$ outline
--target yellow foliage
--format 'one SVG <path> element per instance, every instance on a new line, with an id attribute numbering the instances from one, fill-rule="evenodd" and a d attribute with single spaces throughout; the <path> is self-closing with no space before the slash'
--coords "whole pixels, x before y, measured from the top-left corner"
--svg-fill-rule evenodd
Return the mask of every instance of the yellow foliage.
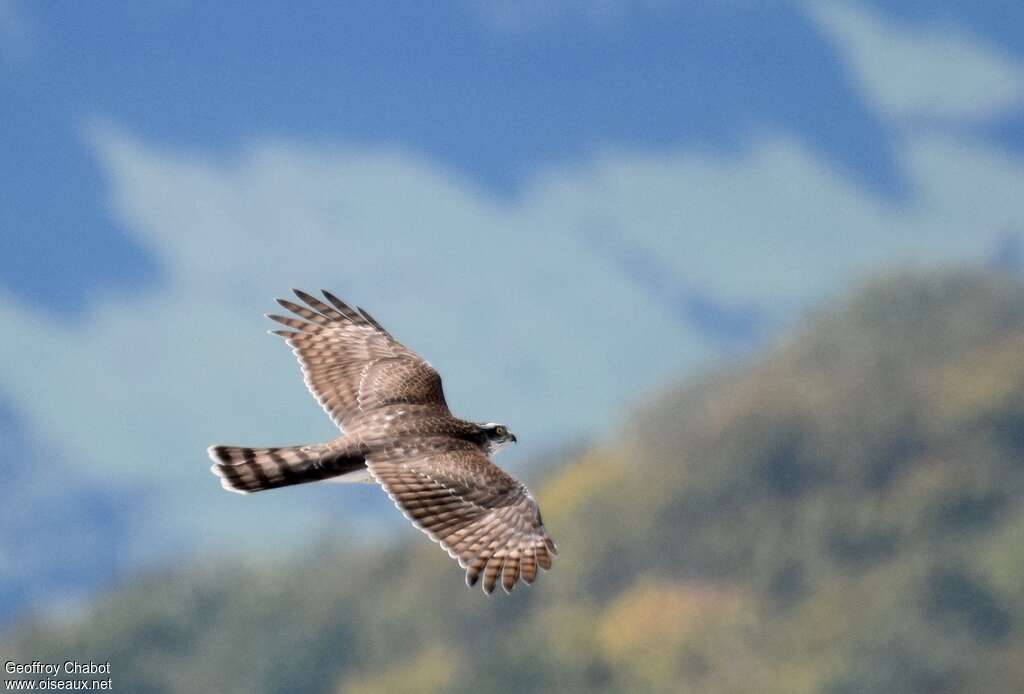
<path id="1" fill-rule="evenodd" d="M 1024 380 L 1024 335 L 1015 333 L 1009 336 L 975 350 L 959 361 L 944 370 L 937 382 L 939 390 L 937 401 L 943 418 L 956 420 L 977 417 L 1003 405 L 1012 397 L 1019 394 Z"/>
<path id="2" fill-rule="evenodd" d="M 595 625 L 597 618 L 591 611 L 582 605 L 570 603 L 557 603 L 538 613 L 539 630 L 543 632 L 548 654 L 554 662 L 559 663 L 564 667 L 567 663 L 577 667 L 593 658 L 595 652 L 596 632 Z"/>
<path id="3" fill-rule="evenodd" d="M 605 490 L 611 489 L 626 476 L 627 470 L 619 458 L 612 453 L 601 450 L 595 450 L 586 454 L 559 472 L 545 485 L 541 494 L 546 514 L 552 519 L 573 515 L 580 506 L 593 501 L 594 496 Z"/>
<path id="4" fill-rule="evenodd" d="M 403 661 L 391 668 L 383 671 L 358 675 L 346 679 L 338 689 L 339 694 L 425 694 L 442 691 L 451 685 L 458 671 L 458 654 L 456 650 L 439 645 L 435 645 L 424 650 L 410 660 Z"/>
<path id="5" fill-rule="evenodd" d="M 976 557 L 978 566 L 984 568 L 984 573 L 989 576 L 994 588 L 1007 594 L 1014 595 L 1024 594 L 1024 547 L 1020 540 L 1024 535 L 1024 509 L 1017 509 L 1013 514 L 1008 516 L 1004 525 L 998 531 L 991 534 L 979 547 Z"/>
<path id="6" fill-rule="evenodd" d="M 713 654 L 706 652 L 709 646 L 708 633 L 739 625 L 744 619 L 744 601 L 737 592 L 707 584 L 685 584 L 645 580 L 626 591 L 609 606 L 598 624 L 597 641 L 602 655 L 614 666 L 625 671 L 625 678 L 648 689 L 659 690 L 686 679 L 700 680 L 714 664 Z"/>

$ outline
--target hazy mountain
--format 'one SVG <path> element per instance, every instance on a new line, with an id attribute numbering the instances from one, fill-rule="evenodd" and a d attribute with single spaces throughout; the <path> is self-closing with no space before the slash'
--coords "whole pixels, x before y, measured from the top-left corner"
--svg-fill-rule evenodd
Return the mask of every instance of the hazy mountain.
<path id="1" fill-rule="evenodd" d="M 379 550 L 347 547 L 342 527 L 332 533 L 338 540 L 288 561 L 262 562 L 259 554 L 178 568 L 124 585 L 73 621 L 24 625 L 8 635 L 3 651 L 16 660 L 93 659 L 111 662 L 114 687 L 139 692 L 538 691 L 867 692 L 1010 692 L 1024 677 L 1024 464 L 1024 286 L 1010 277 L 963 271 L 907 273 L 880 279 L 836 305 L 823 307 L 802 328 L 757 359 L 660 392 L 639 406 L 616 440 L 564 460 L 535 483 L 549 529 L 562 547 L 554 569 L 531 588 L 489 597 L 461 586 L 461 571 L 412 529 L 403 543 Z"/>

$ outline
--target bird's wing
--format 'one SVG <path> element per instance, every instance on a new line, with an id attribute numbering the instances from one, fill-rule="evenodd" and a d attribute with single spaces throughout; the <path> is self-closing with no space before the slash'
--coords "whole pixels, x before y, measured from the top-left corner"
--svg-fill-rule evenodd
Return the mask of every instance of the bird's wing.
<path id="1" fill-rule="evenodd" d="M 538 568 L 549 569 L 558 547 L 546 532 L 537 504 L 525 486 L 491 463 L 479 447 L 469 442 L 443 437 L 432 437 L 401 441 L 369 455 L 367 461 L 371 475 L 381 484 L 398 507 L 415 525 L 443 548 L 466 569 L 466 583 L 472 587 L 483 576 L 482 589 L 490 594 L 499 581 L 506 592 L 510 592 L 520 578 L 528 585 L 535 580 Z"/>
<path id="2" fill-rule="evenodd" d="M 353 309 L 327 291 L 322 292 L 330 305 L 300 290 L 293 290 L 305 306 L 282 299 L 276 301 L 299 318 L 268 314 L 268 317 L 290 329 L 270 331 L 284 338 L 293 349 L 302 368 L 306 386 L 339 427 L 343 428 L 355 418 L 380 406 L 401 403 L 425 405 L 443 415 L 449 414 L 439 374 L 421 357 L 397 341 L 363 308 Z"/>

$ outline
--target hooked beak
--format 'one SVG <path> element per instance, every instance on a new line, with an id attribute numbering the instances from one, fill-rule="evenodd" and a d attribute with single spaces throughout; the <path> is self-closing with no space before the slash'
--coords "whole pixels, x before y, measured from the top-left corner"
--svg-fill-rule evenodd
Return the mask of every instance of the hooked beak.
<path id="1" fill-rule="evenodd" d="M 517 439 L 515 435 L 510 433 L 510 436 L 509 434 L 512 443 L 516 443 L 517 441 Z"/>

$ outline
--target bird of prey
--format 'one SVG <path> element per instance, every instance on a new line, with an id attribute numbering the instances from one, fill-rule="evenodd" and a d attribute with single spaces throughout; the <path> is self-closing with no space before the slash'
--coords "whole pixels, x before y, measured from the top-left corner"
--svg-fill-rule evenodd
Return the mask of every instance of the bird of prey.
<path id="1" fill-rule="evenodd" d="M 402 512 L 465 569 L 467 585 L 473 586 L 482 578 L 482 590 L 491 594 L 498 583 L 509 593 L 520 579 L 529 585 L 535 580 L 538 568 L 549 569 L 558 547 L 546 532 L 536 501 L 527 488 L 491 462 L 490 457 L 517 438 L 503 424 L 470 422 L 454 417 L 446 404 L 440 376 L 429 363 L 396 340 L 363 308 L 352 308 L 324 289 L 324 301 L 302 291 L 292 290 L 304 306 L 281 298 L 276 301 L 295 316 L 266 316 L 289 329 L 269 331 L 284 338 L 299 360 L 308 389 L 344 434 L 327 443 L 271 448 L 256 448 L 216 445 L 207 450 L 225 490 L 247 493 L 315 481 L 378 482 Z"/>

